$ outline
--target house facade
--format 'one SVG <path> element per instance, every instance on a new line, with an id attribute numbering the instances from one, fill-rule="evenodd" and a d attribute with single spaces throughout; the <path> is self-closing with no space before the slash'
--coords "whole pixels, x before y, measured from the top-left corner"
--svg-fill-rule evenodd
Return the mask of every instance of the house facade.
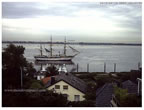
<path id="1" fill-rule="evenodd" d="M 54 92 L 63 94 L 64 95 L 67 97 L 67 100 L 72 101 L 82 101 L 86 99 L 83 97 L 85 94 L 72 86 L 66 82 L 62 80 L 63 81 L 60 81 L 47 88 L 49 90 L 54 90 Z"/>
<path id="2" fill-rule="evenodd" d="M 66 100 L 73 101 L 83 101 L 85 100 L 84 95 L 85 95 L 87 86 L 86 86 L 85 82 L 73 75 L 69 73 L 70 74 L 66 73 L 68 74 L 62 74 L 52 77 L 50 81 L 47 83 L 46 88 L 49 90 L 51 90 L 56 93 L 62 94 L 68 99 Z"/>

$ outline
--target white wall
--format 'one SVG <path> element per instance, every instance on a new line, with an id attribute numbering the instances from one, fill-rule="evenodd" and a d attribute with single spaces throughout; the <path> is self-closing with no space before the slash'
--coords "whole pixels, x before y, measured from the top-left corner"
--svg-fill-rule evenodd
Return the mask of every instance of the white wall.
<path id="1" fill-rule="evenodd" d="M 37 78 L 37 80 L 40 80 L 44 78 L 46 76 L 38 75 Z"/>
<path id="2" fill-rule="evenodd" d="M 68 100 L 70 101 L 74 101 L 74 95 L 80 95 L 80 101 L 82 101 L 86 99 L 82 96 L 84 96 L 84 93 L 81 92 L 70 85 L 64 82 L 65 81 L 61 81 L 53 85 L 46 89 L 51 90 L 56 87 L 54 86 L 56 85 L 60 85 L 60 89 L 55 89 L 56 93 L 67 94 L 68 96 Z M 63 85 L 68 85 L 68 90 L 63 90 Z"/>

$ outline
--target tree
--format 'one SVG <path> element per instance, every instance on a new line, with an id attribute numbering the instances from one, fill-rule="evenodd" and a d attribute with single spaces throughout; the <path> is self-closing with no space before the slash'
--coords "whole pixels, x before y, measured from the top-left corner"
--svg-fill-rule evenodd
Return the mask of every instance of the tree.
<path id="1" fill-rule="evenodd" d="M 32 83 L 31 83 L 29 88 L 32 89 L 44 89 L 45 88 L 41 81 L 35 80 L 33 80 Z"/>
<path id="2" fill-rule="evenodd" d="M 5 88 L 20 88 L 21 76 L 21 69 L 23 70 L 23 74 L 24 76 L 26 72 L 29 72 L 33 70 L 34 72 L 34 68 L 31 66 L 29 65 L 32 65 L 27 62 L 25 57 L 23 56 L 25 48 L 22 46 L 16 46 L 13 44 L 11 44 L 6 47 L 8 48 L 4 48 L 4 51 L 2 53 L 2 80 L 3 78 L 2 83 L 3 90 Z M 26 69 L 24 72 L 24 67 L 26 67 Z"/>
<path id="3" fill-rule="evenodd" d="M 20 86 L 20 71 L 21 73 L 20 67 L 22 67 L 26 66 L 27 62 L 23 55 L 24 53 L 25 48 L 21 46 L 16 46 L 12 44 L 8 45 L 8 47 L 4 49 L 4 52 L 2 52 L 2 69 L 3 75 L 2 73 L 3 81 L 3 87 L 6 88 L 19 88 Z"/>
<path id="4" fill-rule="evenodd" d="M 75 102 L 76 101 L 72 102 L 69 102 L 69 106 L 76 107 L 95 107 L 95 101 L 87 100 L 83 100 L 85 101 L 81 101 Z"/>
<path id="5" fill-rule="evenodd" d="M 114 93 L 116 97 L 120 102 L 124 101 L 127 96 L 128 96 L 128 92 L 127 89 L 123 89 L 116 86 L 114 86 Z"/>
<path id="6" fill-rule="evenodd" d="M 36 73 L 36 70 L 34 68 L 32 63 L 30 62 L 31 63 L 27 63 L 26 70 L 24 72 L 29 76 L 27 77 L 33 78 L 34 73 Z"/>
<path id="7" fill-rule="evenodd" d="M 123 104 L 122 102 L 122 106 L 127 107 L 141 107 L 142 106 L 142 102 L 141 104 L 142 100 L 140 96 L 139 97 L 135 94 L 129 94 L 126 98 L 124 102 Z"/>
<path id="8" fill-rule="evenodd" d="M 61 94 L 53 93 L 50 91 L 41 92 L 35 91 L 37 92 L 9 92 L 5 94 L 4 92 L 3 97 L 6 97 L 2 99 L 2 106 L 5 107 L 66 107 L 68 102 L 66 98 Z"/>
<path id="9" fill-rule="evenodd" d="M 123 72 L 117 73 L 118 78 L 122 81 L 130 80 L 134 82 L 137 82 L 137 78 L 141 78 L 142 74 L 143 73 L 139 70 L 131 70 L 131 72 Z"/>
<path id="10" fill-rule="evenodd" d="M 46 77 L 55 75 L 59 74 L 58 69 L 53 65 L 46 68 Z"/>
<path id="11" fill-rule="evenodd" d="M 129 94 L 127 90 L 128 89 L 123 89 L 116 86 L 114 86 L 114 93 L 116 98 L 118 102 L 121 107 L 140 107 L 141 105 L 141 97 L 136 96 L 136 94 Z"/>

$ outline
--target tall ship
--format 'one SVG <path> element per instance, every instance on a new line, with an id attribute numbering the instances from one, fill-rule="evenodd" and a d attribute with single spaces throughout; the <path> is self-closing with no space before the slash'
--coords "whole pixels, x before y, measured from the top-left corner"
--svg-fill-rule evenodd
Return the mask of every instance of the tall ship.
<path id="1" fill-rule="evenodd" d="M 38 61 L 70 61 L 80 52 L 78 51 L 72 47 L 70 45 L 69 48 L 72 49 L 73 52 L 76 52 L 76 54 L 72 55 L 68 55 L 66 54 L 67 48 L 66 50 L 67 45 L 66 47 L 67 42 L 66 44 L 66 39 L 65 37 L 64 45 L 64 49 L 63 54 L 60 54 L 60 51 L 59 54 L 54 55 L 52 45 L 53 47 L 52 38 L 51 36 L 50 49 L 51 50 L 49 50 L 45 48 L 45 50 L 48 54 L 49 55 L 44 55 L 43 53 L 43 49 L 41 44 L 40 47 L 40 55 L 38 55 L 34 56 L 35 60 Z"/>

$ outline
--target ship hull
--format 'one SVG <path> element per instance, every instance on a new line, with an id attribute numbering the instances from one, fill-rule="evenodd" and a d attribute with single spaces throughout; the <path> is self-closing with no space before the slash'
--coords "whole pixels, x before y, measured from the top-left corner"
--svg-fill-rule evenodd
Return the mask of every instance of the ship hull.
<path id="1" fill-rule="evenodd" d="M 35 57 L 35 60 L 38 61 L 71 61 L 73 57 L 74 56 L 68 56 L 66 57 Z"/>

